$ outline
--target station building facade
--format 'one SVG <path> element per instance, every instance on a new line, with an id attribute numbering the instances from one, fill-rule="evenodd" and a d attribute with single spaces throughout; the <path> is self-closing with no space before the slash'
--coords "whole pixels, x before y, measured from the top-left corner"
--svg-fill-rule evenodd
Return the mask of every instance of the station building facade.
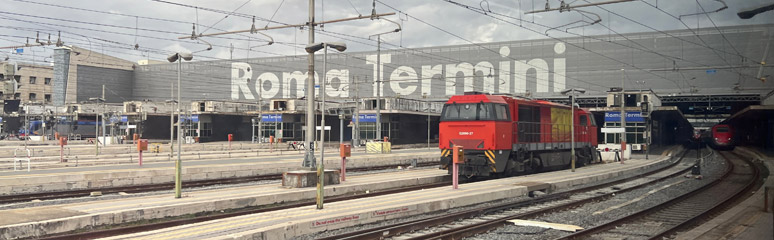
<path id="1" fill-rule="evenodd" d="M 761 76 L 769 76 L 774 71 L 770 65 L 761 64 L 767 56 L 774 56 L 774 47 L 770 47 L 774 33 L 774 24 L 624 34 L 554 39 L 544 39 L 405 49 L 383 50 L 378 67 L 376 51 L 328 55 L 327 80 L 321 81 L 320 66 L 314 74 L 317 85 L 325 88 L 326 98 L 334 102 L 360 102 L 364 114 L 372 114 L 366 102 L 379 96 L 388 99 L 411 99 L 421 102 L 442 102 L 450 96 L 472 91 L 550 99 L 566 98 L 559 92 L 567 88 L 584 88 L 587 92 L 579 98 L 599 99 L 606 97 L 610 87 L 649 89 L 663 97 L 706 95 L 733 95 L 741 93 L 760 96 L 774 89 L 774 81 L 760 81 Z M 184 104 L 203 99 L 241 103 L 262 103 L 260 108 L 239 124 L 253 125 L 253 120 L 259 113 L 282 114 L 281 135 L 294 139 L 303 137 L 304 118 L 293 117 L 306 109 L 286 110 L 272 109 L 272 99 L 304 99 L 309 89 L 304 89 L 307 76 L 306 55 L 211 61 L 182 62 L 182 97 Z M 67 84 L 66 103 L 78 102 L 95 95 L 97 86 L 112 84 L 111 93 L 129 101 L 149 101 L 162 102 L 169 99 L 173 83 L 177 81 L 177 64 L 128 65 L 119 67 L 77 66 L 76 84 Z M 430 124 L 438 120 L 423 110 L 404 111 L 384 109 L 384 113 L 392 116 L 382 118 L 382 128 L 389 136 L 391 130 L 417 132 L 426 131 L 424 124 L 388 125 L 396 122 L 430 115 Z M 347 136 L 371 138 L 369 123 L 364 122 L 364 127 Z M 326 118 L 326 123 L 339 123 L 336 117 Z M 257 135 L 264 136 L 267 130 L 261 129 Z M 331 130 L 331 136 L 339 136 L 338 132 Z M 319 96 L 319 88 L 314 88 L 315 96 Z M 323 56 L 318 54 L 316 61 L 321 62 Z M 377 82 L 382 92 L 377 94 Z M 608 106 L 604 101 L 599 107 Z M 441 113 L 439 108 L 432 113 Z"/>

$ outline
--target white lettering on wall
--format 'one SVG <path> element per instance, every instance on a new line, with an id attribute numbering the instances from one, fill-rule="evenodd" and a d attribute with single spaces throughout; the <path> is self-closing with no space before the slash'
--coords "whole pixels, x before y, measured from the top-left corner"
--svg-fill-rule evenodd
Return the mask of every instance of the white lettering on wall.
<path id="1" fill-rule="evenodd" d="M 375 79 L 373 86 L 373 91 L 374 95 L 372 96 L 377 96 L 377 87 L 376 83 L 379 82 L 380 91 L 380 95 L 384 97 L 384 73 L 383 75 L 384 69 L 384 63 L 391 63 L 391 54 L 381 54 L 379 61 L 380 66 L 378 66 L 380 71 L 378 75 L 379 75 L 379 79 L 377 79 L 377 55 L 366 55 L 366 64 L 374 65 L 373 70 L 373 79 Z"/>
<path id="2" fill-rule="evenodd" d="M 510 67 L 510 61 L 501 61 L 499 64 L 499 72 L 498 76 L 499 88 L 499 93 L 503 93 L 510 94 L 511 92 L 510 85 L 511 81 L 510 76 L 512 75 L 512 71 Z M 503 46 L 500 50 L 501 57 L 506 58 L 510 55 L 510 48 Z"/>
<path id="3" fill-rule="evenodd" d="M 332 97 L 340 97 L 344 98 L 349 96 L 349 70 L 340 70 L 332 69 L 327 72 L 325 77 L 326 79 L 325 83 L 326 89 L 326 95 Z M 334 88 L 331 83 L 334 79 L 338 79 L 340 83 L 338 88 Z"/>
<path id="4" fill-rule="evenodd" d="M 462 72 L 463 82 L 463 91 L 467 92 L 473 90 L 473 66 L 469 63 L 464 62 L 456 65 L 452 64 L 446 64 L 446 95 L 456 95 L 457 74 Z"/>
<path id="5" fill-rule="evenodd" d="M 480 71 L 480 75 L 483 76 L 483 92 L 491 93 L 495 93 L 495 84 L 496 86 L 494 75 L 494 68 L 492 64 L 488 62 L 480 62 L 475 65 L 476 74 L 474 75 L 478 76 Z"/>
<path id="6" fill-rule="evenodd" d="M 279 92 L 280 88 L 279 89 L 280 83 L 279 78 L 275 74 L 271 73 L 262 73 L 256 81 L 255 87 L 256 91 L 262 99 L 266 99 L 275 98 Z M 264 84 L 267 80 L 270 84 L 270 87 L 268 89 L 264 88 Z"/>
<path id="7" fill-rule="evenodd" d="M 377 55 L 366 55 L 365 65 L 372 65 L 371 74 L 358 71 L 350 73 L 351 69 L 332 69 L 328 71 L 324 85 L 327 96 L 344 98 L 350 97 L 357 88 L 352 88 L 350 74 L 359 77 L 363 74 L 372 75 L 373 96 L 377 96 L 376 83 L 380 84 L 382 97 L 387 92 L 403 96 L 428 94 L 428 96 L 443 95 L 447 96 L 461 94 L 468 91 L 481 91 L 490 93 L 513 94 L 521 94 L 531 91 L 542 93 L 551 92 L 559 92 L 567 86 L 566 79 L 566 46 L 562 43 L 555 43 L 553 47 L 555 55 L 553 59 L 536 58 L 532 59 L 516 60 L 510 57 L 511 49 L 506 46 L 500 47 L 499 54 L 502 59 L 493 61 L 485 58 L 474 65 L 468 62 L 436 64 L 430 64 L 419 66 L 399 66 L 392 71 L 392 54 L 380 54 L 381 66 L 376 65 Z M 264 98 L 294 98 L 306 96 L 306 82 L 308 75 L 301 71 L 291 71 L 279 73 L 264 72 L 258 76 L 255 83 L 250 82 L 256 74 L 252 73 L 256 68 L 245 62 L 233 62 L 231 66 L 231 99 L 236 100 L 242 99 L 253 100 L 260 94 Z M 315 85 L 319 85 L 318 73 L 314 72 Z M 528 78 L 534 68 L 535 78 Z M 390 71 L 384 70 L 384 66 L 390 66 Z M 318 96 L 320 88 L 314 88 Z M 377 67 L 382 71 L 377 73 Z M 359 69 L 363 67 L 352 66 Z M 437 90 L 433 91 L 434 86 Z"/>
<path id="8" fill-rule="evenodd" d="M 561 92 L 565 87 L 565 77 L 566 67 L 565 58 L 555 58 L 554 61 L 553 82 L 554 88 L 553 92 Z M 554 50 L 557 55 L 564 53 L 566 48 L 564 43 L 559 42 L 554 45 Z"/>
<path id="9" fill-rule="evenodd" d="M 432 86 L 432 78 L 436 76 L 441 76 L 443 70 L 443 66 L 439 64 L 440 65 L 433 65 L 435 66 L 427 65 L 422 66 L 421 70 L 422 82 L 422 94 L 426 94 L 429 96 L 431 95 L 432 91 L 431 92 Z"/>
<path id="10" fill-rule="evenodd" d="M 407 66 L 400 66 L 394 70 L 390 76 L 390 80 L 389 84 L 393 92 L 402 96 L 406 96 L 411 94 L 415 92 L 417 88 L 416 83 L 418 82 L 417 75 L 416 71 L 412 68 Z"/>
<path id="11" fill-rule="evenodd" d="M 240 99 L 240 92 L 244 94 L 245 98 L 250 100 L 255 99 L 251 91 L 247 85 L 252 76 L 251 68 L 249 64 L 241 62 L 232 62 L 231 81 L 231 98 L 234 100 Z"/>

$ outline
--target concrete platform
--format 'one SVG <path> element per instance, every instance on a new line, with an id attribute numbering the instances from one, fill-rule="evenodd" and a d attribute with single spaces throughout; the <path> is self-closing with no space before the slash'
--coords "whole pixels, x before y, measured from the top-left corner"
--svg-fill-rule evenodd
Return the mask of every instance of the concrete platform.
<path id="1" fill-rule="evenodd" d="M 629 160 L 624 164 L 617 163 L 596 165 L 580 168 L 573 172 L 565 170 L 518 177 L 462 184 L 458 190 L 452 190 L 450 186 L 376 197 L 325 204 L 325 208 L 319 211 L 313 206 L 243 216 L 180 226 L 141 233 L 113 237 L 108 239 L 275 239 L 288 239 L 308 234 L 409 216 L 473 205 L 480 203 L 524 196 L 528 194 L 530 186 L 545 184 L 550 186 L 550 191 L 565 189 L 621 176 L 634 174 L 663 166 L 668 157 L 655 157 L 650 160 L 637 159 Z"/>
<path id="2" fill-rule="evenodd" d="M 0 172 L 0 195 L 6 195 L 82 189 L 90 189 L 173 182 L 174 176 L 174 161 L 169 162 L 146 164 L 141 167 L 137 165 L 115 165 L 91 167 L 47 169 L 30 172 Z M 202 180 L 248 176 L 276 174 L 298 169 L 303 158 L 302 154 L 290 156 L 268 156 L 249 158 L 213 160 L 195 160 L 183 161 L 183 181 Z M 421 163 L 438 161 L 439 153 L 438 149 L 408 149 L 395 151 L 391 154 L 377 154 L 353 153 L 347 164 L 348 168 L 370 167 L 397 164 L 409 164 L 414 160 Z M 328 158 L 324 164 L 330 168 L 339 168 L 341 160 L 334 158 Z"/>
<path id="3" fill-rule="evenodd" d="M 288 188 L 297 188 L 314 187 L 317 185 L 318 181 L 317 171 L 305 170 L 298 170 L 296 171 L 290 171 L 283 173 L 282 186 Z M 324 186 L 339 184 L 340 174 L 338 170 L 333 170 L 327 169 L 323 171 Z"/>
<path id="4" fill-rule="evenodd" d="M 684 240 L 695 239 L 745 239 L 774 239 L 774 205 L 774 174 L 771 172 L 766 177 L 766 181 L 761 188 L 756 191 L 755 194 L 744 201 L 711 220 L 687 232 L 678 235 L 676 239 Z M 743 147 L 736 147 L 734 151 L 743 156 L 747 156 L 762 162 L 772 171 L 774 171 L 774 159 L 749 148 Z M 769 186 L 769 212 L 764 212 L 764 188 Z"/>
<path id="5" fill-rule="evenodd" d="M 171 195 L 139 197 L 111 200 L 106 200 L 60 205 L 8 210 L 0 210 L 0 235 L 0 239 L 10 239 L 41 236 L 45 234 L 60 233 L 96 226 L 126 223 L 137 221 L 179 216 L 183 215 L 259 206 L 266 206 L 280 203 L 316 199 L 316 188 L 301 188 L 287 189 L 278 184 L 266 184 L 268 185 L 249 186 L 215 190 L 200 191 L 185 193 L 183 198 L 177 200 Z M 394 188 L 434 183 L 451 179 L 444 170 L 427 169 L 425 170 L 409 170 L 398 172 L 353 176 L 348 177 L 346 181 L 339 184 L 325 187 L 325 195 L 329 197 L 376 191 Z"/>

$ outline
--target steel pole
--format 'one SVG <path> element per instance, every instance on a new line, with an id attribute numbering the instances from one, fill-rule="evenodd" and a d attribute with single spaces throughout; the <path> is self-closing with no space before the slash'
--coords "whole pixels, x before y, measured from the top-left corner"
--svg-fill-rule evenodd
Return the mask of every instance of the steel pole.
<path id="1" fill-rule="evenodd" d="M 377 78 L 375 79 L 376 85 L 376 93 L 377 97 L 376 110 L 376 141 L 382 139 L 381 132 L 381 117 L 380 113 L 381 105 L 381 77 L 380 58 L 381 54 L 380 53 L 380 49 L 381 43 L 380 36 L 382 35 L 377 35 Z M 382 153 L 383 151 L 383 143 L 382 145 Z"/>
<path id="2" fill-rule="evenodd" d="M 621 121 L 621 127 L 623 128 L 623 132 L 620 139 L 621 143 L 621 163 L 623 164 L 625 159 L 626 137 L 626 123 L 625 116 L 626 118 L 625 107 L 625 71 L 626 70 L 622 69 L 622 83 L 620 103 L 621 111 L 620 115 Z"/>
<path id="3" fill-rule="evenodd" d="M 575 112 L 574 114 L 575 89 L 571 89 L 571 119 L 570 123 L 571 127 L 571 171 L 575 173 L 576 163 L 575 143 L 574 124 L 574 118 Z"/>
<path id="4" fill-rule="evenodd" d="M 306 102 L 307 106 L 306 119 L 306 131 L 305 133 L 306 149 L 304 160 L 302 164 L 303 167 L 314 168 L 315 165 L 314 148 L 313 144 L 314 140 L 315 126 L 316 126 L 315 122 L 314 79 L 314 53 L 308 53 L 308 75 L 306 85 Z M 309 19 L 308 23 L 309 31 L 308 44 L 314 44 L 314 13 L 315 9 L 314 0 L 309 0 Z"/>
<path id="5" fill-rule="evenodd" d="M 95 140 L 94 138 L 95 144 L 95 155 L 98 156 L 99 154 L 99 143 L 98 139 L 99 135 L 99 114 L 97 113 L 95 113 Z M 25 145 L 26 147 L 26 143 L 25 141 Z M 29 133 L 26 134 L 29 135 Z M 25 140 L 26 142 L 26 137 Z M 29 128 L 28 126 L 27 128 Z M 28 129 L 27 131 L 29 131 Z"/>
<path id="6" fill-rule="evenodd" d="M 177 111 L 178 119 L 177 142 L 178 146 L 177 153 L 177 159 L 175 163 L 175 198 L 181 198 L 181 191 L 182 183 L 181 179 L 182 171 L 181 153 L 182 147 L 182 139 L 181 130 L 182 124 L 180 115 L 181 113 L 181 74 L 182 56 L 178 56 L 178 63 L 177 96 Z"/>
<path id="7" fill-rule="evenodd" d="M 262 79 L 258 79 L 259 85 L 258 92 L 259 90 L 259 109 L 258 128 L 258 132 L 259 136 L 258 139 L 258 143 L 262 143 L 262 132 L 263 134 L 262 127 L 262 113 L 263 115 L 262 106 L 262 92 L 263 84 L 261 80 Z M 253 127 L 253 132 L 254 130 L 254 125 Z M 255 136 L 255 134 L 252 135 Z"/>
<path id="8" fill-rule="evenodd" d="M 171 154 L 174 153 L 174 123 L 175 107 L 176 107 L 174 102 L 174 83 L 170 81 L 170 90 L 171 96 L 170 100 L 171 105 L 170 112 L 170 157 L 171 159 Z"/>
<path id="9" fill-rule="evenodd" d="M 324 151 L 325 121 L 325 88 L 327 60 L 327 43 L 323 43 L 324 56 L 323 65 L 323 76 L 320 83 L 321 105 L 321 136 L 320 140 L 321 144 L 320 153 L 320 163 L 317 169 L 318 180 L 317 189 L 317 209 L 323 209 L 324 199 Z"/>
<path id="10" fill-rule="evenodd" d="M 105 137 L 106 131 L 106 126 L 104 118 L 105 111 L 106 111 L 104 102 L 105 100 L 105 87 L 106 86 L 102 85 L 102 107 L 101 116 L 102 132 L 101 134 L 103 138 L 103 142 L 102 143 L 103 147 L 106 146 L 106 141 Z"/>

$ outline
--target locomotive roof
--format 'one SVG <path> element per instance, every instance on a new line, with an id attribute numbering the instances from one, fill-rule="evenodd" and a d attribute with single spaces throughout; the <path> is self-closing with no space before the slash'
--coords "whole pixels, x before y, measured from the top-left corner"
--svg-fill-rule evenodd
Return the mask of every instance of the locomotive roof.
<path id="1" fill-rule="evenodd" d="M 447 102 L 448 103 L 453 103 L 457 102 L 464 103 L 489 102 L 500 103 L 506 103 L 506 102 L 502 96 L 483 94 L 478 94 L 474 95 L 456 95 L 451 97 Z"/>
<path id="2" fill-rule="evenodd" d="M 502 103 L 506 103 L 505 98 L 510 98 L 515 100 L 519 104 L 531 105 L 535 106 L 546 105 L 553 107 L 564 108 L 570 108 L 570 106 L 543 100 L 537 100 L 518 98 L 514 98 L 509 96 L 499 95 L 477 94 L 475 95 L 456 95 L 451 97 L 447 102 L 447 104 L 456 103 L 466 103 L 487 102 Z"/>

